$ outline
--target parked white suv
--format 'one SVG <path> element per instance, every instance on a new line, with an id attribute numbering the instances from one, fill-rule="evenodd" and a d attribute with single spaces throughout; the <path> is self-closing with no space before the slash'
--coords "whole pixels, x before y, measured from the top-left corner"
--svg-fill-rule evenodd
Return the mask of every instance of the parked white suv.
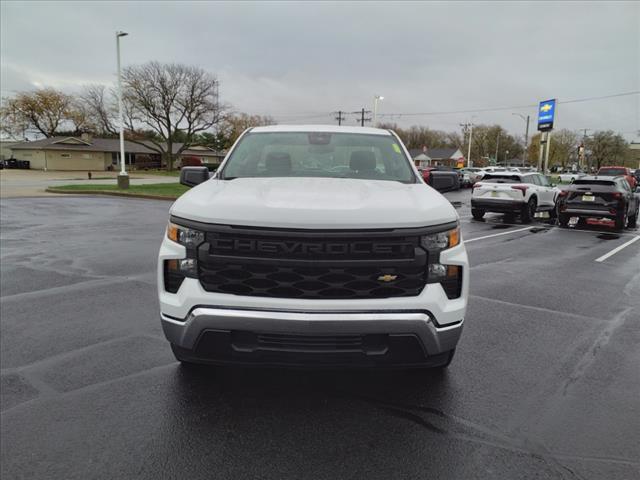
<path id="1" fill-rule="evenodd" d="M 443 367 L 449 365 L 462 330 L 467 304 L 469 269 L 456 211 L 442 195 L 424 183 L 401 140 L 391 131 L 371 128 L 324 126 L 272 126 L 249 129 L 239 138 L 212 179 L 199 167 L 183 168 L 181 182 L 192 185 L 202 182 L 177 200 L 171 208 L 169 225 L 159 253 L 158 289 L 163 330 L 178 360 L 184 363 L 420 367 Z"/>
<path id="2" fill-rule="evenodd" d="M 497 172 L 486 174 L 481 181 L 473 185 L 471 202 L 473 219 L 481 220 L 486 212 L 511 213 L 520 215 L 524 223 L 531 222 L 536 212 L 547 211 L 554 218 L 556 214 L 555 205 L 559 190 L 549 182 L 546 176 L 536 173 Z"/>

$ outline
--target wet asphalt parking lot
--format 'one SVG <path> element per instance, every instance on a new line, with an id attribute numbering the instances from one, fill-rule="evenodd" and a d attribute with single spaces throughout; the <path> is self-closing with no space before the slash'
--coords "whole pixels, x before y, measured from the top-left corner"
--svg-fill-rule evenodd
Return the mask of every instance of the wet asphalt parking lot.
<path id="1" fill-rule="evenodd" d="M 610 236 L 605 229 L 587 231 L 565 230 L 542 223 L 526 226 L 494 214 L 481 223 L 470 219 L 468 190 L 446 194 L 458 207 L 472 267 L 469 309 L 456 358 L 446 374 L 417 374 L 413 372 L 208 369 L 186 370 L 176 364 L 161 331 L 155 286 L 156 253 L 166 225 L 169 202 L 98 197 L 5 198 L 0 201 L 1 245 L 1 475 L 3 479 L 176 478 L 204 479 L 287 478 L 592 479 L 631 479 L 640 478 L 640 240 L 607 257 L 615 249 L 640 235 L 637 229 Z"/>

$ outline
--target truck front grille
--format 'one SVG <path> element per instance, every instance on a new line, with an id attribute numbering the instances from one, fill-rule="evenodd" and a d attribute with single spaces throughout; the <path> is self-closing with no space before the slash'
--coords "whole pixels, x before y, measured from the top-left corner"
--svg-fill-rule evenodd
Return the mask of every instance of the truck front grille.
<path id="1" fill-rule="evenodd" d="M 392 231 L 314 232 L 294 230 L 290 231 L 241 228 L 236 232 L 228 227 L 222 232 L 207 232 L 207 242 L 200 247 L 198 254 L 199 279 L 205 291 L 248 296 L 311 299 L 349 299 L 418 296 L 426 284 L 427 251 L 419 247 L 419 234 L 400 230 Z"/>
<path id="2" fill-rule="evenodd" d="M 200 282 L 206 291 L 252 296 L 315 299 L 346 299 L 415 296 L 419 294 L 426 282 L 424 266 L 403 266 L 381 268 L 373 266 L 351 267 L 289 266 L 265 265 L 246 263 L 208 263 L 200 262 Z M 391 275 L 397 277 L 392 281 L 385 282 L 378 279 L 386 275 Z"/>

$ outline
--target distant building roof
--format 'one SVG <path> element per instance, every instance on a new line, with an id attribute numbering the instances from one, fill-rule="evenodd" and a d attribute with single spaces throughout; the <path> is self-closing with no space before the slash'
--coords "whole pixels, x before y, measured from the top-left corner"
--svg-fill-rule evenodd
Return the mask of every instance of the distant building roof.
<path id="1" fill-rule="evenodd" d="M 462 154 L 458 148 L 428 148 L 427 153 L 431 158 L 436 160 L 447 159 L 458 158 L 462 157 Z"/>
<path id="2" fill-rule="evenodd" d="M 11 146 L 11 149 L 20 150 L 29 150 L 33 149 L 42 150 L 70 150 L 100 152 L 119 152 L 120 148 L 119 139 L 104 138 L 96 137 L 52 137 L 39 140 L 25 142 L 21 142 Z M 193 145 L 181 152 L 182 155 L 206 156 L 223 156 L 224 152 L 219 152 L 214 150 L 209 147 Z M 129 153 L 146 154 L 156 154 L 156 151 L 144 145 L 125 140 L 125 152 Z M 174 143 L 172 146 L 173 154 L 177 153 L 184 143 Z M 152 142 L 144 141 L 148 145 Z"/>
<path id="3" fill-rule="evenodd" d="M 409 152 L 413 160 L 432 160 L 455 159 L 459 158 L 463 156 L 458 148 L 423 148 L 416 149 L 410 149 Z"/>

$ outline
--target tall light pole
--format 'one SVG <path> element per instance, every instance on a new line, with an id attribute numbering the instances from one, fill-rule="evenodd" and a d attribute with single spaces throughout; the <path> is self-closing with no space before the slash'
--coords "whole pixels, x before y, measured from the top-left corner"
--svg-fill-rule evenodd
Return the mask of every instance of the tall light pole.
<path id="1" fill-rule="evenodd" d="M 380 101 L 384 100 L 384 96 L 379 95 L 375 95 L 374 97 L 373 110 L 373 127 L 376 127 L 377 123 L 377 115 L 378 101 Z"/>
<path id="2" fill-rule="evenodd" d="M 121 169 L 117 180 L 119 188 L 125 189 L 129 188 L 129 177 L 125 169 L 124 131 L 123 108 L 123 97 L 122 90 L 121 71 L 120 48 L 120 38 L 128 35 L 128 33 L 120 31 L 116 31 L 117 57 L 118 96 L 119 112 L 119 127 L 120 149 L 120 165 Z"/>
<path id="3" fill-rule="evenodd" d="M 512 115 L 514 115 L 518 116 L 523 119 L 526 123 L 525 140 L 525 146 L 524 150 L 522 166 L 524 167 L 527 160 L 528 154 L 528 135 L 529 129 L 530 117 L 528 114 L 525 119 L 524 115 L 517 113 L 512 113 Z"/>

